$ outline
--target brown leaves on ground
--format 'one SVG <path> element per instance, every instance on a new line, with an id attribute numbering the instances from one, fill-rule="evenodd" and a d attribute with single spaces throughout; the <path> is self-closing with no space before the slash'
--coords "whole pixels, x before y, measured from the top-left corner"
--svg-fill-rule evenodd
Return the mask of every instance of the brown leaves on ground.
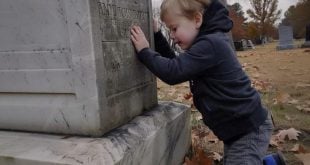
<path id="1" fill-rule="evenodd" d="M 287 140 L 291 141 L 294 140 L 298 141 L 298 138 L 301 133 L 301 132 L 293 128 L 290 128 L 286 130 L 280 130 L 277 134 L 272 136 L 270 141 L 270 145 L 277 148 L 279 150 L 284 150 L 284 145 L 283 145 Z M 305 148 L 301 145 L 299 144 L 295 144 L 294 147 L 286 151 L 289 151 L 297 153 L 304 153 L 306 152 Z"/>
<path id="2" fill-rule="evenodd" d="M 274 97 L 274 104 L 284 104 L 288 103 L 291 99 L 291 96 L 287 93 L 283 92 L 278 92 L 276 95 L 275 99 Z"/>
<path id="3" fill-rule="evenodd" d="M 196 149 L 192 158 L 190 160 L 187 156 L 185 159 L 185 163 L 184 161 L 183 165 L 213 165 L 213 159 L 206 154 L 203 149 Z"/>
<path id="4" fill-rule="evenodd" d="M 192 144 L 196 146 L 200 146 L 202 147 L 204 146 L 200 145 L 200 143 L 209 142 L 214 143 L 218 143 L 219 141 L 219 140 L 214 134 L 211 130 L 207 130 L 203 128 L 198 127 L 194 127 L 192 130 Z"/>
<path id="5" fill-rule="evenodd" d="M 277 134 L 272 136 L 270 141 L 270 145 L 273 146 L 278 147 L 279 150 L 279 148 L 281 143 L 284 143 L 287 138 L 289 139 L 287 140 L 298 140 L 298 137 L 301 132 L 296 130 L 297 129 L 291 128 L 290 129 L 284 130 L 280 130 Z"/>
<path id="6" fill-rule="evenodd" d="M 280 105 L 280 107 L 284 107 L 284 106 L 289 104 L 290 105 L 294 105 L 296 109 L 302 112 L 310 113 L 310 105 L 309 101 L 302 102 L 302 101 L 295 99 L 292 97 L 287 93 L 279 91 L 278 93 L 277 91 L 275 98 L 273 100 L 273 104 L 276 105 Z"/>
<path id="7" fill-rule="evenodd" d="M 202 165 L 210 163 L 212 164 L 214 160 L 215 161 L 221 161 L 222 157 L 218 152 L 213 151 L 209 151 L 209 153 L 205 153 L 205 149 L 208 148 L 204 145 L 211 144 L 215 144 L 219 143 L 219 139 L 215 136 L 213 132 L 206 127 L 199 125 L 200 126 L 193 127 L 192 130 L 192 145 L 193 155 L 191 159 L 187 158 L 184 164 L 191 165 Z"/>
<path id="8" fill-rule="evenodd" d="M 261 78 L 260 78 L 262 73 L 260 67 L 252 64 L 253 63 L 244 63 L 242 64 L 243 70 L 247 71 L 251 73 L 252 85 L 254 88 L 260 92 L 264 93 L 268 91 L 272 88 L 271 83 L 270 84 L 269 80 L 264 80 Z"/>
<path id="9" fill-rule="evenodd" d="M 309 152 L 307 150 L 303 145 L 298 143 L 291 147 L 291 144 L 286 140 L 292 141 L 292 140 L 296 141 L 301 133 L 301 132 L 293 128 L 292 128 L 285 130 L 280 130 L 277 135 L 273 135 L 270 141 L 270 145 L 277 148 L 277 149 L 281 151 L 285 151 L 287 153 L 295 153 L 294 155 L 301 161 L 306 165 L 310 161 L 309 157 L 310 158 Z"/>
<path id="10" fill-rule="evenodd" d="M 255 78 L 252 82 L 252 85 L 257 91 L 265 93 L 263 92 L 265 92 L 271 89 L 272 88 L 271 84 L 267 81 L 260 80 L 256 79 Z"/>

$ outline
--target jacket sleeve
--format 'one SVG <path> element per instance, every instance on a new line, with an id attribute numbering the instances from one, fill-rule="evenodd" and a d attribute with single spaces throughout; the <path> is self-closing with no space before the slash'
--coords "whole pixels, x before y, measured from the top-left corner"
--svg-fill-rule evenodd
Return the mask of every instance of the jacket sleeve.
<path id="1" fill-rule="evenodd" d="M 175 53 L 171 48 L 167 41 L 167 40 L 163 35 L 160 30 L 159 32 L 158 32 L 154 34 L 155 46 L 155 51 L 159 52 L 163 57 L 169 58 L 171 59 L 176 57 Z"/>
<path id="2" fill-rule="evenodd" d="M 154 74 L 163 81 L 168 84 L 172 85 L 184 82 L 193 79 L 198 76 L 202 74 L 207 74 L 207 69 L 213 66 L 217 63 L 214 50 L 209 41 L 204 40 L 195 43 L 189 50 L 172 59 L 163 57 L 158 53 L 154 51 L 149 48 L 145 48 L 138 53 L 138 57 L 143 64 Z"/>

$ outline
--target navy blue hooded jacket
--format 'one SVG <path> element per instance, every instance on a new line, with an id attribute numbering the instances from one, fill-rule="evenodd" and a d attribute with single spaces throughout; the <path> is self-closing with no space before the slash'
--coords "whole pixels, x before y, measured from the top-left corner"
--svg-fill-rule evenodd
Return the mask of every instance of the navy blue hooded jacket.
<path id="1" fill-rule="evenodd" d="M 231 47 L 229 38 L 225 33 L 231 30 L 233 24 L 229 18 L 227 9 L 218 1 L 214 0 L 206 10 L 203 15 L 203 22 L 198 35 L 189 49 L 177 56 L 173 53 L 166 40 L 160 32 L 155 34 L 155 46 L 156 52 L 147 47 L 138 53 L 138 57 L 146 66 L 149 70 L 162 80 L 171 85 L 181 83 L 186 81 L 190 81 L 190 87 L 193 94 L 194 105 L 202 114 L 204 123 L 217 135 L 219 139 L 225 142 L 230 141 L 256 129 L 264 122 L 267 117 L 267 112 L 261 104 L 260 95 L 251 85 L 250 80 L 243 70 L 236 57 L 235 52 Z"/>

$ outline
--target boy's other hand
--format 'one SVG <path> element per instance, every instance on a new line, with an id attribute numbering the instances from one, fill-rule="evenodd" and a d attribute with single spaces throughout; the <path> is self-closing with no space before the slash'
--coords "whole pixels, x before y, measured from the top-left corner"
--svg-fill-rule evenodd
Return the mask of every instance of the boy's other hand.
<path id="1" fill-rule="evenodd" d="M 146 38 L 143 32 L 139 26 L 133 26 L 131 29 L 131 39 L 137 52 L 139 52 L 143 49 L 145 48 L 149 48 L 149 43 Z"/>

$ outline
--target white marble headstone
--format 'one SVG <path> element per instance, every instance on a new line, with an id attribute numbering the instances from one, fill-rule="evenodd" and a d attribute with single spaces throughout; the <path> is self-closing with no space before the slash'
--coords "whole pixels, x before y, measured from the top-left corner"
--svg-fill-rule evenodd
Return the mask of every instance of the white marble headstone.
<path id="1" fill-rule="evenodd" d="M 133 24 L 140 24 L 151 41 L 152 30 L 150 25 L 151 13 L 151 6 L 149 0 L 27 0 L 0 0 L 0 111 L 0 129 L 17 130 L 41 132 L 101 136 L 106 132 L 125 123 L 145 110 L 157 105 L 156 83 L 155 79 L 151 74 L 136 58 L 129 36 L 129 27 Z"/>

